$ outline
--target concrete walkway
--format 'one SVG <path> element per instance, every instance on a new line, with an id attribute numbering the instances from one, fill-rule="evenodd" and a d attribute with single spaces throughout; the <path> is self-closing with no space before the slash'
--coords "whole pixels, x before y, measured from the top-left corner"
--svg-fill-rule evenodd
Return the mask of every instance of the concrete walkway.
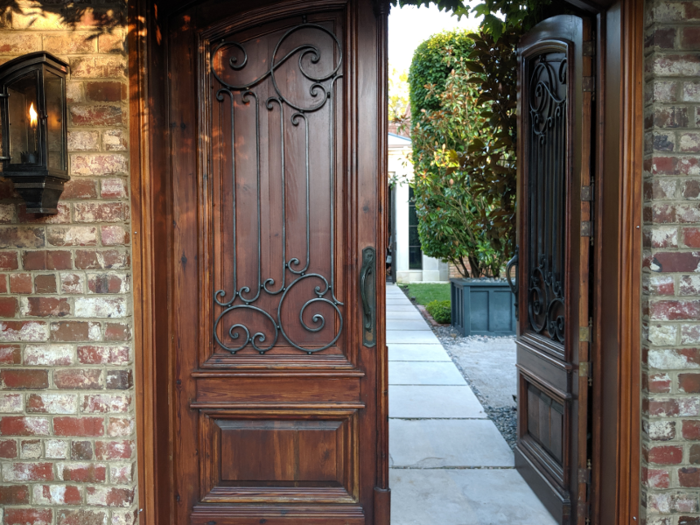
<path id="1" fill-rule="evenodd" d="M 390 455 L 392 499 L 392 525 L 557 525 L 514 468 L 513 453 L 493 423 L 489 420 L 480 403 L 422 316 L 397 286 L 387 285 L 387 343 L 389 348 L 390 418 Z"/>

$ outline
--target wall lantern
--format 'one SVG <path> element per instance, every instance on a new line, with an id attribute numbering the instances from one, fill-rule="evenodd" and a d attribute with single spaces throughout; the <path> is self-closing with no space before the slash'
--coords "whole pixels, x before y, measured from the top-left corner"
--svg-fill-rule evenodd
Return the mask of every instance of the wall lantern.
<path id="1" fill-rule="evenodd" d="M 0 160 L 2 164 L 0 175 L 13 180 L 15 189 L 26 202 L 28 213 L 56 214 L 58 202 L 66 181 L 70 179 L 67 171 L 66 118 L 66 77 L 69 65 L 49 53 L 35 52 L 12 60 L 0 66 L 0 87 L 1 145 Z"/>

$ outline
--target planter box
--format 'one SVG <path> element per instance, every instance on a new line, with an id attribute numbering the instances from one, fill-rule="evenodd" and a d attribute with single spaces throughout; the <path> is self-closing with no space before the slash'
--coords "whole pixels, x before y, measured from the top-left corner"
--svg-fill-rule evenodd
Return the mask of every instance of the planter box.
<path id="1" fill-rule="evenodd" d="M 457 327 L 463 336 L 476 335 L 485 335 L 496 336 L 515 335 L 516 331 L 515 304 L 515 298 L 507 282 L 473 280 L 467 279 L 451 279 L 451 300 L 452 326 Z"/>

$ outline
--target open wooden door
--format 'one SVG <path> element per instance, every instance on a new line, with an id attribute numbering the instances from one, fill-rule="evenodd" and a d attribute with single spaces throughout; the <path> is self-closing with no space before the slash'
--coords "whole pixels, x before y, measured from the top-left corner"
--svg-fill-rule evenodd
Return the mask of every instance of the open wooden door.
<path id="1" fill-rule="evenodd" d="M 383 332 L 385 229 L 382 206 L 386 192 L 385 56 L 386 6 L 369 0 L 241 1 L 200 2 L 171 16 L 167 29 L 172 233 L 170 296 L 161 298 L 171 311 L 170 391 L 173 504 L 171 525 L 389 525 L 386 350 Z"/>
<path id="2" fill-rule="evenodd" d="M 593 144 L 592 129 L 595 81 L 593 67 L 594 46 L 591 21 L 573 16 L 559 16 L 544 21 L 523 38 L 519 51 L 520 79 L 518 276 L 519 328 L 517 340 L 517 364 L 519 372 L 518 417 L 518 440 L 515 452 L 517 468 L 550 511 L 563 524 L 584 525 L 589 517 L 590 454 L 589 421 L 589 355 L 591 340 L 590 285 L 592 232 L 591 213 L 593 190 Z"/>

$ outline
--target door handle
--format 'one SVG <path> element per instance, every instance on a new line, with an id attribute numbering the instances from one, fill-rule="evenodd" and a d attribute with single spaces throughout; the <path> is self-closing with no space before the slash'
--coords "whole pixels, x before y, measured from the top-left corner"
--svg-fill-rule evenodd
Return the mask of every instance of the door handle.
<path id="1" fill-rule="evenodd" d="M 513 257 L 508 263 L 506 267 L 506 278 L 510 288 L 515 297 L 515 314 L 517 319 L 518 311 L 518 305 L 519 283 L 519 248 L 520 247 L 516 246 L 515 253 Z M 511 275 L 511 270 L 516 267 L 515 277 L 515 281 L 512 280 Z"/>
<path id="2" fill-rule="evenodd" d="M 363 312 L 363 345 L 370 347 L 376 345 L 376 324 L 375 320 L 376 286 L 376 250 L 372 247 L 365 247 L 362 253 L 362 263 L 360 275 L 360 289 Z"/>

